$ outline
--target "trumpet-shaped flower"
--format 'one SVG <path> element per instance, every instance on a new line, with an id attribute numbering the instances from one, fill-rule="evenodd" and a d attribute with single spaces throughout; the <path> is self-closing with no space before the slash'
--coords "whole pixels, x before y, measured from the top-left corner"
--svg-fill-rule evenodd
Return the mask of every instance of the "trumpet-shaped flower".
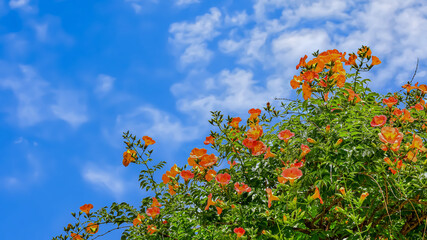
<path id="1" fill-rule="evenodd" d="M 299 168 L 295 167 L 291 167 L 291 168 L 284 169 L 281 175 L 282 175 L 284 182 L 289 181 L 291 182 L 291 184 L 297 179 L 299 179 L 303 174 L 301 170 Z"/>
<path id="2" fill-rule="evenodd" d="M 311 199 L 319 199 L 321 204 L 322 204 L 324 203 L 320 195 L 320 193 L 318 188 L 316 185 L 315 190 L 315 192 L 313 196 L 311 196 Z"/>
<path id="3" fill-rule="evenodd" d="M 203 167 L 208 168 L 216 164 L 218 159 L 214 154 L 207 155 L 207 154 L 203 156 L 202 156 L 201 160 L 199 164 Z"/>
<path id="4" fill-rule="evenodd" d="M 137 155 L 136 151 L 132 150 L 126 150 L 123 154 L 123 164 L 126 168 L 130 163 L 131 162 L 132 162 L 136 160 L 137 159 Z"/>
<path id="5" fill-rule="evenodd" d="M 274 196 L 271 189 L 269 188 L 266 189 L 268 200 L 268 208 L 272 207 L 271 206 L 271 201 L 279 201 L 280 199 L 276 196 Z"/>
<path id="6" fill-rule="evenodd" d="M 228 124 L 234 128 L 238 128 L 238 125 L 241 120 L 241 118 L 239 117 L 235 117 L 237 118 L 233 118 L 231 122 Z"/>
<path id="7" fill-rule="evenodd" d="M 400 143 L 403 138 L 403 133 L 399 132 L 400 131 L 396 128 L 388 127 L 383 127 L 380 133 L 378 133 L 380 139 L 383 143 L 387 143 L 392 144 L 399 143 L 400 146 Z"/>
<path id="8" fill-rule="evenodd" d="M 208 136 L 204 142 L 205 145 L 211 144 L 214 145 L 215 144 L 214 140 L 215 138 L 211 136 Z"/>
<path id="9" fill-rule="evenodd" d="M 257 140 L 261 135 L 262 137 L 263 131 L 262 126 L 261 126 L 257 124 L 258 125 L 251 126 L 249 130 L 248 130 L 246 134 L 248 138 L 252 139 L 253 140 Z"/>
<path id="10" fill-rule="evenodd" d="M 231 176 L 227 173 L 223 173 L 225 174 L 219 174 L 215 177 L 216 181 L 222 185 L 223 186 L 228 184 L 231 179 Z"/>
<path id="11" fill-rule="evenodd" d="M 205 177 L 206 181 L 210 182 L 216 175 L 216 171 L 212 169 L 208 170 Z"/>
<path id="12" fill-rule="evenodd" d="M 389 97 L 389 98 L 386 99 L 386 98 L 383 99 L 383 103 L 386 104 L 390 109 L 393 105 L 397 104 L 398 100 L 393 97 Z"/>
<path id="13" fill-rule="evenodd" d="M 264 159 L 266 159 L 270 157 L 274 157 L 277 155 L 273 153 L 272 153 L 270 149 L 270 146 L 269 148 L 268 146 L 267 151 L 264 156 Z"/>
<path id="14" fill-rule="evenodd" d="M 95 223 L 91 223 L 90 221 L 85 229 L 88 234 L 94 234 L 98 232 L 99 226 L 99 225 Z"/>
<path id="15" fill-rule="evenodd" d="M 386 123 L 387 119 L 388 118 L 384 115 L 380 115 L 378 116 L 374 116 L 371 122 L 371 126 L 374 127 L 381 127 Z"/>
<path id="16" fill-rule="evenodd" d="M 245 234 L 245 230 L 241 227 L 237 228 L 235 228 L 234 231 L 237 235 L 237 238 L 239 238 L 243 236 Z"/>
<path id="17" fill-rule="evenodd" d="M 147 231 L 150 235 L 154 234 L 157 230 L 156 226 L 154 225 L 148 225 L 147 227 Z"/>
<path id="18" fill-rule="evenodd" d="M 295 136 L 296 135 L 289 130 L 284 130 L 280 132 L 279 133 L 278 135 L 279 139 L 280 139 L 286 142 L 287 143 L 291 137 Z"/>
<path id="19" fill-rule="evenodd" d="M 371 66 L 377 65 L 381 63 L 381 62 L 378 57 L 374 56 L 372 56 L 372 61 Z"/>
<path id="20" fill-rule="evenodd" d="M 144 141 L 146 146 L 148 146 L 154 144 L 155 142 L 152 138 L 147 136 L 143 136 L 143 138 L 142 138 Z"/>
<path id="21" fill-rule="evenodd" d="M 214 205 L 217 203 L 214 201 L 212 201 L 212 194 L 211 192 L 208 196 L 208 202 L 206 208 L 205 206 L 205 210 L 208 210 L 210 206 Z"/>
<path id="22" fill-rule="evenodd" d="M 235 183 L 235 185 L 234 186 L 236 191 L 239 195 L 245 192 L 250 192 L 252 189 L 247 185 L 243 183 Z"/>
<path id="23" fill-rule="evenodd" d="M 94 207 L 93 206 L 92 204 L 85 204 L 79 208 L 81 209 L 80 210 L 85 213 L 88 214 L 89 214 L 90 210 Z"/>
<path id="24" fill-rule="evenodd" d="M 152 208 L 148 208 L 146 211 L 146 214 L 154 219 L 159 213 L 160 215 L 160 208 L 156 207 L 150 207 Z"/>
<path id="25" fill-rule="evenodd" d="M 189 181 L 188 180 L 193 178 L 194 177 L 194 173 L 190 172 L 192 171 L 187 170 L 183 170 L 182 172 L 181 170 L 180 176 L 184 178 L 185 181 Z"/>

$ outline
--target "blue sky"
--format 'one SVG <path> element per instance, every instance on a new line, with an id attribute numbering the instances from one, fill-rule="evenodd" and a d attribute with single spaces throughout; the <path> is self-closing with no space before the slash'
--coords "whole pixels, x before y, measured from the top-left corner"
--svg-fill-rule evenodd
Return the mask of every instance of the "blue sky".
<path id="1" fill-rule="evenodd" d="M 208 122 L 211 110 L 220 110 L 227 114 L 245 117 L 249 108 L 260 108 L 270 101 L 274 107 L 281 105 L 274 97 L 297 98 L 289 83 L 300 57 L 318 50 L 336 49 L 354 53 L 362 44 L 370 46 L 373 54 L 382 59 L 382 64 L 365 76 L 372 79 L 371 88 L 382 93 L 401 90 L 400 86 L 411 78 L 418 58 L 420 63 L 415 82 L 426 83 L 427 37 L 427 2 L 415 0 L 377 0 L 373 1 L 327 0 L 248 0 L 242 1 L 220 0 L 115 0 L 105 1 L 61 0 L 0 0 L 0 202 L 2 217 L 0 228 L 2 239 L 49 239 L 58 234 L 72 219 L 70 212 L 77 212 L 81 204 L 92 203 L 97 209 L 112 203 L 125 201 L 138 206 L 140 199 L 148 194 L 139 190 L 137 179 L 139 170 L 135 165 L 125 168 L 122 164 L 122 154 L 125 148 L 121 136 L 122 132 L 128 130 L 140 137 L 147 135 L 156 140 L 153 156 L 155 160 L 166 160 L 168 170 L 173 164 L 184 165 L 192 148 L 201 147 L 211 128 Z M 117 233 L 103 239 L 119 239 Z"/>

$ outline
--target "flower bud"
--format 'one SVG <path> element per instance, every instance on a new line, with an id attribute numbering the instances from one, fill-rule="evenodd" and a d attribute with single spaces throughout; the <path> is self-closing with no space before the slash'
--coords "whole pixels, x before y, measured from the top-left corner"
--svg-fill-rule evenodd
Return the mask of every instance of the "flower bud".
<path id="1" fill-rule="evenodd" d="M 341 139 L 338 139 L 334 146 L 337 147 L 342 143 L 343 139 L 339 138 Z"/>
<path id="2" fill-rule="evenodd" d="M 344 197 L 346 194 L 344 186 L 343 188 L 342 186 L 339 190 Z"/>
<path id="3" fill-rule="evenodd" d="M 307 138 L 307 140 L 308 142 L 313 144 L 317 143 L 317 141 L 311 138 Z"/>
<path id="4" fill-rule="evenodd" d="M 362 193 L 360 198 L 360 202 L 363 202 L 369 194 L 368 192 L 363 192 L 365 193 Z"/>
<path id="5" fill-rule="evenodd" d="M 325 131 L 326 129 L 326 133 L 327 135 L 330 131 L 330 125 L 327 125 Z"/>

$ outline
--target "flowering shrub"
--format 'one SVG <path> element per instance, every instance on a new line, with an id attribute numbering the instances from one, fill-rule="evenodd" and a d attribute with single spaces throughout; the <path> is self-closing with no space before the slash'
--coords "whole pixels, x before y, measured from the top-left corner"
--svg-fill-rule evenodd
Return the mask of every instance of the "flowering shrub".
<path id="1" fill-rule="evenodd" d="M 107 224 L 114 224 L 125 229 L 122 239 L 422 239 L 426 237 L 427 219 L 427 150 L 423 143 L 427 137 L 425 97 L 427 86 L 409 83 L 402 87 L 407 91 L 382 96 L 370 90 L 367 86 L 369 79 L 362 79 L 360 74 L 381 63 L 378 57 L 373 56 L 369 47 L 363 46 L 357 52 L 347 55 L 335 49 L 313 54 L 314 58 L 307 62 L 308 56 L 302 57 L 296 68 L 301 72 L 290 81 L 291 87 L 303 95 L 304 101 L 296 100 L 282 106 L 282 110 L 277 110 L 269 104 L 263 109 L 249 109 L 249 116 L 224 118 L 220 112 L 212 112 L 210 123 L 218 129 L 202 142 L 213 150 L 194 148 L 189 155 L 188 164 L 181 166 L 174 165 L 170 170 L 165 172 L 160 183 L 154 181 L 154 172 L 160 170 L 166 163 L 162 162 L 150 167 L 152 149 L 148 150 L 149 145 L 155 144 L 154 140 L 146 136 L 139 140 L 128 132 L 123 135 L 127 146 L 124 154 L 123 165 L 136 164 L 143 168 L 139 177 L 141 188 L 151 192 L 156 196 L 144 198 L 140 207 L 135 208 L 125 203 L 113 205 L 91 212 L 92 204 L 83 205 L 79 214 L 72 213 L 77 222 L 65 227 L 65 234 L 53 239 L 92 239 L 108 231 Z M 230 164 L 230 168 L 218 169 L 225 160 Z M 350 71 L 345 71 L 344 66 L 350 66 Z M 242 119 L 247 118 L 246 124 L 241 124 Z M 272 124 L 274 119 L 278 119 L 277 124 Z"/>

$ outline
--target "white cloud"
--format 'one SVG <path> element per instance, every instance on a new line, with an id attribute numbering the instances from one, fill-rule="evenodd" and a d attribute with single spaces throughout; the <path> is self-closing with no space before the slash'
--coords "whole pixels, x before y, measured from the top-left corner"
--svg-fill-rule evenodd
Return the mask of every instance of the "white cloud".
<path id="1" fill-rule="evenodd" d="M 10 0 L 9 2 L 9 6 L 13 9 L 18 8 L 22 8 L 27 7 L 30 1 L 31 0 Z"/>
<path id="2" fill-rule="evenodd" d="M 249 17 L 246 12 L 247 11 L 240 11 L 231 16 L 230 15 L 226 15 L 224 21 L 225 25 L 230 26 L 242 26 L 248 22 L 249 21 Z"/>
<path id="3" fill-rule="evenodd" d="M 274 100 L 275 96 L 283 97 L 287 95 L 289 87 L 283 84 L 283 79 L 279 76 L 272 76 L 267 79 L 265 83 L 261 84 L 257 81 L 253 79 L 253 74 L 250 70 L 235 69 L 231 71 L 226 70 L 221 71 L 215 78 L 208 78 L 203 82 L 199 84 L 195 83 L 201 79 L 195 79 L 184 84 L 177 84 L 172 87 L 172 91 L 178 98 L 177 105 L 179 110 L 201 118 L 201 121 L 207 121 L 210 117 L 210 111 L 217 110 L 228 112 L 234 112 L 245 113 L 252 108 L 261 108 L 268 102 Z M 189 96 L 187 97 L 179 97 L 181 96 Z"/>
<path id="4" fill-rule="evenodd" d="M 177 23 L 173 23 L 170 27 L 169 31 L 172 36 L 169 40 L 182 55 L 179 58 L 185 62 L 180 63 L 185 66 L 191 63 L 208 63 L 212 55 L 211 51 L 207 47 L 207 42 L 219 35 L 217 29 L 221 20 L 221 12 L 216 8 L 211 8 L 209 13 L 202 16 L 197 17 L 194 23 L 183 22 Z M 207 58 L 205 54 L 207 54 Z"/>
<path id="5" fill-rule="evenodd" d="M 31 66 L 24 65 L 20 65 L 17 72 L 9 75 L 0 80 L 0 88 L 12 91 L 17 101 L 17 106 L 13 113 L 12 118 L 16 119 L 17 124 L 24 127 L 31 126 L 47 120 L 60 119 L 68 123 L 73 127 L 77 127 L 88 120 L 86 112 L 86 106 L 81 98 L 81 94 L 72 90 L 61 90 L 53 88 L 50 84 L 40 77 Z"/>
<path id="6" fill-rule="evenodd" d="M 171 144 L 178 144 L 196 139 L 201 135 L 197 127 L 198 126 L 184 126 L 178 119 L 167 113 L 152 107 L 146 106 L 142 106 L 127 114 L 119 115 L 116 120 L 116 129 L 120 134 L 128 130 L 132 130 L 132 132 L 149 136 L 155 139 L 160 139 Z"/>
<path id="7" fill-rule="evenodd" d="M 101 95 L 103 95 L 109 92 L 110 92 L 113 87 L 113 86 L 115 79 L 114 77 L 104 74 L 99 74 L 96 81 L 97 83 L 97 85 L 95 89 L 95 92 Z"/>
<path id="8" fill-rule="evenodd" d="M 180 63 L 182 66 L 186 66 L 190 64 L 195 64 L 199 62 L 205 63 L 209 62 L 213 55 L 213 52 L 207 49 L 207 47 L 205 43 L 201 43 L 199 44 L 192 44 L 186 48 L 180 58 Z"/>
<path id="9" fill-rule="evenodd" d="M 201 2 L 198 0 L 178 0 L 174 3 L 179 6 L 192 4 Z"/>
<path id="10" fill-rule="evenodd" d="M 55 98 L 54 102 L 51 106 L 51 110 L 55 117 L 64 121 L 71 125 L 73 127 L 77 127 L 89 120 L 88 119 L 86 111 L 86 106 L 79 93 L 75 91 L 67 90 L 55 90 L 54 92 Z"/>
<path id="11" fill-rule="evenodd" d="M 126 189 L 125 187 L 126 185 L 123 179 L 122 174 L 122 167 L 114 167 L 103 164 L 102 165 L 91 163 L 87 165 L 82 169 L 82 175 L 85 180 L 91 184 L 95 186 L 100 190 L 107 190 L 117 198 L 121 197 L 125 193 Z"/>

